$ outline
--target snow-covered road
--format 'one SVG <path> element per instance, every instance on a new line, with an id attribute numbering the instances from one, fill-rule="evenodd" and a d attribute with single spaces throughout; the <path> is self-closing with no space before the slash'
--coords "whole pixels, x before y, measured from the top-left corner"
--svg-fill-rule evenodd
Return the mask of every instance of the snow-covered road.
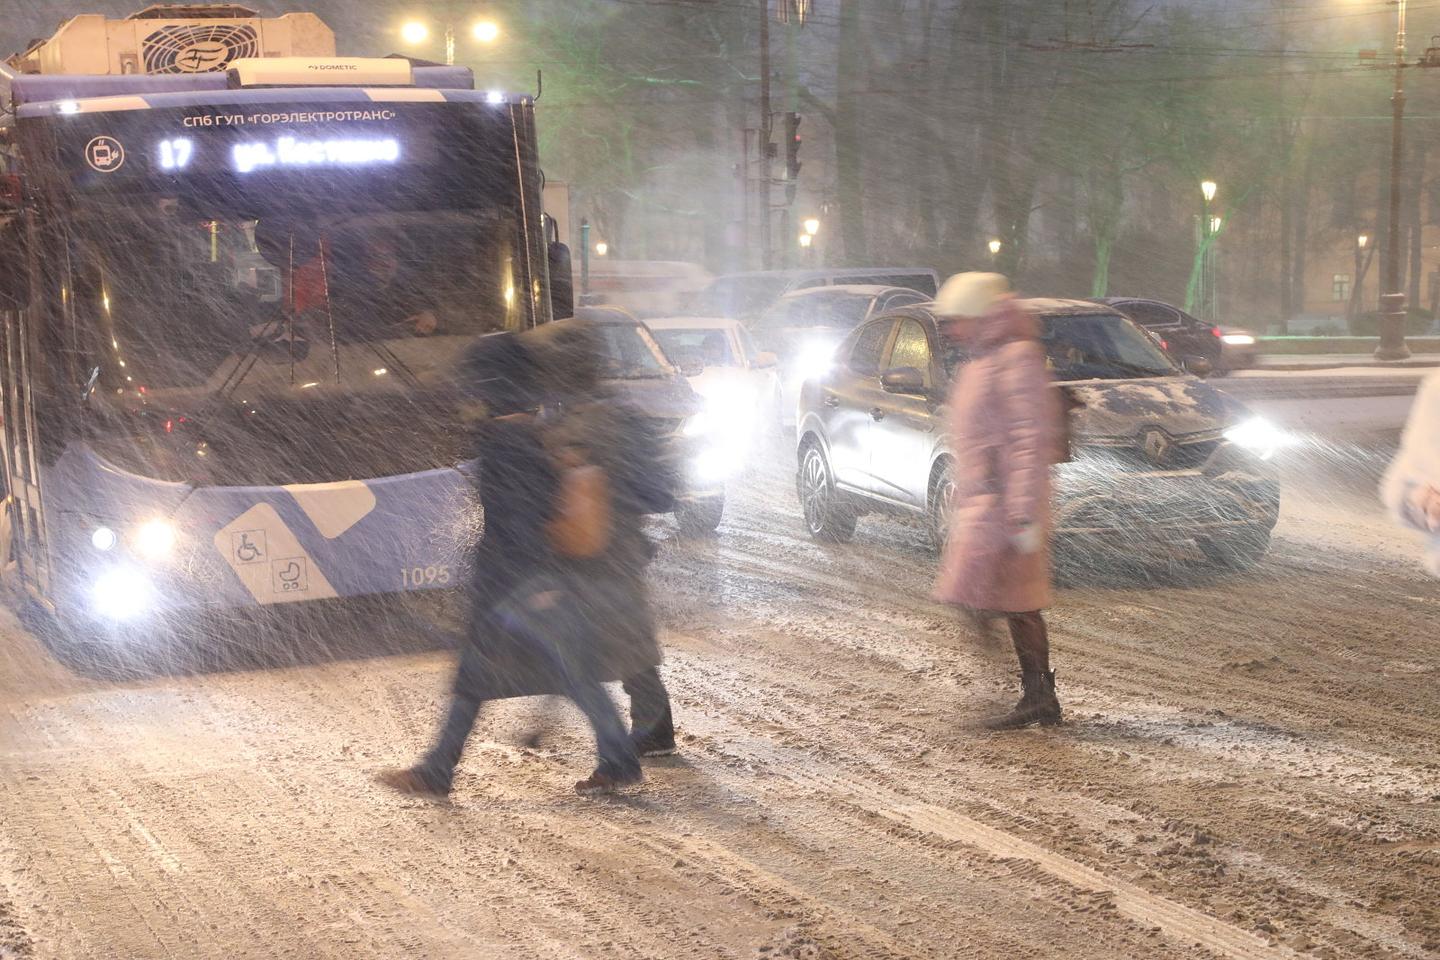
<path id="1" fill-rule="evenodd" d="M 1010 698 L 1008 653 L 988 648 L 925 597 L 934 560 L 918 527 L 867 517 L 852 545 L 822 546 L 804 538 L 784 466 L 760 471 L 714 540 L 681 542 L 666 525 L 655 577 L 682 746 L 679 756 L 652 762 L 642 790 L 601 800 L 575 798 L 568 784 L 588 771 L 589 747 L 572 713 L 537 750 L 517 746 L 542 707 L 513 701 L 486 714 L 450 805 L 403 800 L 375 787 L 371 775 L 422 750 L 441 703 L 452 654 L 432 648 L 400 611 L 369 609 L 345 622 L 299 621 L 233 651 L 222 666 L 114 683 L 67 670 L 11 618 L 0 629 L 0 954 L 81 960 L 108 958 L 851 957 L 1432 957 L 1440 954 L 1440 699 L 1435 695 L 1440 596 L 1369 495 L 1404 413 L 1405 397 L 1363 401 L 1257 399 L 1257 408 L 1306 437 L 1287 466 L 1287 504 L 1271 558 L 1248 576 L 1222 576 L 1160 561 L 1137 572 L 1084 574 L 1061 591 L 1053 619 L 1055 659 L 1069 722 L 1059 729 L 988 735 L 974 721 Z"/>

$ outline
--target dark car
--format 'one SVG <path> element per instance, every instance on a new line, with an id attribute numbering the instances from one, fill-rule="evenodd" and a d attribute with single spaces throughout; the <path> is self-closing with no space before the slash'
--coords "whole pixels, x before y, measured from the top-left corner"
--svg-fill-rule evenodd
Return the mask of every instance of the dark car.
<path id="1" fill-rule="evenodd" d="M 1189 358 L 1202 358 L 1212 371 L 1219 375 L 1254 366 L 1258 354 L 1257 337 L 1249 331 L 1209 324 L 1168 303 L 1153 299 L 1108 297 L 1094 301 L 1114 308 L 1160 338 L 1169 353 L 1187 367 L 1194 365 Z"/>
<path id="2" fill-rule="evenodd" d="M 1193 541 L 1214 561 L 1245 568 L 1263 557 L 1279 513 L 1279 486 L 1270 460 L 1282 436 L 1227 395 L 1181 370 L 1129 319 L 1108 307 L 1085 301 L 1029 300 L 1019 304 L 1039 317 L 1051 373 L 1084 407 L 1072 414 L 1073 461 L 1057 467 L 1055 527 L 1058 540 L 1128 550 L 1148 542 Z M 937 546 L 943 538 L 957 452 L 946 435 L 944 402 L 951 380 L 966 358 L 939 338 L 931 305 L 904 308 L 868 321 L 843 341 L 829 371 L 803 384 L 799 406 L 797 488 L 807 528 L 816 539 L 845 540 L 853 535 L 857 517 L 868 512 L 897 512 L 927 518 Z"/>
<path id="3" fill-rule="evenodd" d="M 720 436 L 711 429 L 704 403 L 644 324 L 617 308 L 582 308 L 577 315 L 599 327 L 604 353 L 604 383 L 640 410 L 666 440 L 669 454 L 675 459 L 682 486 L 674 514 L 681 529 L 692 534 L 714 531 L 721 523 L 725 502 L 725 486 L 733 461 Z"/>
<path id="4" fill-rule="evenodd" d="M 747 325 L 759 349 L 776 355 L 779 369 L 781 422 L 786 426 L 793 425 L 800 384 L 816 371 L 825 369 L 836 346 L 854 329 L 869 318 L 902 306 L 927 302 L 931 297 L 907 287 L 851 284 L 795 290 L 784 295 Z"/>
<path id="5" fill-rule="evenodd" d="M 719 276 L 697 295 L 686 313 L 699 316 L 718 316 L 747 320 L 758 316 L 788 292 L 844 285 L 903 287 L 923 294 L 925 299 L 933 298 L 938 290 L 939 276 L 932 268 L 873 267 L 869 268 L 819 268 L 735 273 Z"/>

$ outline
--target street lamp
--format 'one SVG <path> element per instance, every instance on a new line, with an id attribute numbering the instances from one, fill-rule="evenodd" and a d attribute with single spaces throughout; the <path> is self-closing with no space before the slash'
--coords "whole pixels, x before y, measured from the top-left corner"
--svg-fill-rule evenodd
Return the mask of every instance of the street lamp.
<path id="1" fill-rule="evenodd" d="M 1213 202 L 1218 188 L 1216 182 L 1212 180 L 1206 180 L 1201 183 L 1202 194 L 1207 204 Z"/>
<path id="2" fill-rule="evenodd" d="M 595 254 L 599 257 L 605 257 L 608 253 L 608 244 L 603 241 L 595 243 L 594 248 Z"/>
<path id="3" fill-rule="evenodd" d="M 798 237 L 798 243 L 801 248 L 809 249 L 812 245 L 814 238 L 812 234 L 807 232 L 805 233 L 801 233 Z"/>
<path id="4" fill-rule="evenodd" d="M 988 243 L 988 248 L 992 258 L 998 256 L 1003 246 L 1001 239 L 991 239 Z"/>
<path id="5" fill-rule="evenodd" d="M 805 219 L 802 224 L 806 235 L 813 237 L 818 234 L 821 224 L 819 218 L 811 217 Z M 802 241 L 802 245 L 809 245 L 807 244 Z"/>
<path id="6" fill-rule="evenodd" d="M 410 46 L 419 46 L 427 42 L 430 36 L 430 27 L 424 20 L 412 19 L 402 24 L 400 33 L 403 41 Z M 471 33 L 474 40 L 483 44 L 493 43 L 499 38 L 501 31 L 499 24 L 492 19 L 481 19 L 472 24 Z M 444 23 L 445 65 L 453 65 L 455 56 L 455 35 L 454 24 L 448 20 Z"/>
<path id="7" fill-rule="evenodd" d="M 1384 285 L 1380 294 L 1380 339 L 1374 355 L 1378 361 L 1404 360 L 1411 355 L 1405 343 L 1406 298 L 1400 283 L 1400 250 L 1401 184 L 1403 145 L 1403 125 L 1405 100 L 1404 79 L 1406 44 L 1406 0 L 1397 0 L 1397 30 L 1394 55 L 1394 90 L 1391 101 L 1392 116 L 1391 158 L 1388 190 L 1389 210 L 1388 237 L 1382 249 L 1385 265 Z"/>

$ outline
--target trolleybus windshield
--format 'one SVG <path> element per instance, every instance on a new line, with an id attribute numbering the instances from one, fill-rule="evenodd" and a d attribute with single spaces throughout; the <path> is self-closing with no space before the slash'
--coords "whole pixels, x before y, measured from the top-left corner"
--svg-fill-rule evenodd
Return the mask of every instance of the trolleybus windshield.
<path id="1" fill-rule="evenodd" d="M 191 480 L 200 468 L 215 482 L 293 482 L 375 476 L 446 465 L 462 458 L 454 432 L 454 379 L 466 346 L 474 337 L 532 322 L 535 291 L 527 290 L 525 210 L 514 130 L 496 114 L 454 119 L 444 126 L 392 121 L 389 137 L 355 124 L 289 124 L 282 131 L 180 126 L 189 136 L 166 136 L 184 116 L 136 116 L 55 129 L 64 203 L 50 242 L 65 261 L 63 334 L 56 346 L 83 392 L 87 439 L 107 458 L 136 473 Z M 113 151 L 94 154 L 97 135 L 114 139 Z M 119 163 L 108 175 L 91 161 Z"/>

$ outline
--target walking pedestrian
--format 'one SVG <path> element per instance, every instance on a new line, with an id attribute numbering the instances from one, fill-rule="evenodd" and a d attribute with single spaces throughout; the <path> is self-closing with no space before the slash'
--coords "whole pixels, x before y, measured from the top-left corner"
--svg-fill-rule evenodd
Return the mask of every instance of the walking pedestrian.
<path id="1" fill-rule="evenodd" d="M 611 543 L 597 557 L 567 560 L 593 611 L 593 622 L 602 633 L 600 671 L 603 678 L 619 680 L 631 702 L 631 738 L 639 755 L 649 757 L 674 754 L 676 746 L 670 697 L 658 670 L 662 659 L 656 622 L 649 596 L 646 570 L 656 550 L 643 528 L 644 516 L 671 511 L 678 482 L 673 462 L 666 456 L 663 441 L 640 412 L 605 386 L 602 377 L 606 354 L 602 332 L 583 316 L 546 325 L 524 335 L 534 343 L 549 395 L 560 411 L 547 433 L 551 446 L 574 451 L 585 461 L 599 465 L 611 480 L 614 509 Z"/>
<path id="2" fill-rule="evenodd" d="M 941 567 L 935 589 L 936 599 L 958 606 L 985 624 L 1001 618 L 1007 623 L 1020 667 L 1022 697 L 1011 712 L 986 724 L 992 729 L 1013 729 L 1035 724 L 1059 724 L 1062 713 L 1050 664 L 1047 628 L 1041 611 L 1052 602 L 1049 541 L 1051 484 L 1050 467 L 1060 436 L 1060 410 L 1056 392 L 1051 388 L 1036 320 L 1016 304 L 1003 275 L 965 272 L 951 277 L 938 292 L 936 312 L 944 335 L 970 357 L 958 371 L 948 401 L 949 432 L 956 454 L 955 487 Z"/>
<path id="3" fill-rule="evenodd" d="M 1398 522 L 1428 535 L 1425 563 L 1432 575 L 1440 577 L 1440 371 L 1428 375 L 1421 384 L 1402 435 L 1399 452 L 1387 471 L 1381 486 L 1382 499 Z"/>
<path id="4" fill-rule="evenodd" d="M 454 680 L 449 706 L 434 746 L 415 767 L 381 773 L 381 783 L 403 792 L 442 797 L 451 791 L 454 773 L 483 704 L 492 699 L 558 693 L 569 697 L 586 716 L 595 732 L 599 762 L 590 777 L 575 784 L 580 793 L 604 792 L 642 780 L 638 759 L 614 706 L 595 673 L 593 648 L 597 635 L 560 564 L 554 542 L 561 515 L 577 512 L 567 499 L 567 466 L 546 447 L 535 413 L 541 398 L 538 369 L 531 351 L 516 334 L 504 333 L 483 339 L 467 363 L 468 387 L 489 412 L 477 429 L 479 497 L 485 513 L 485 533 L 472 555 L 468 631 Z"/>

